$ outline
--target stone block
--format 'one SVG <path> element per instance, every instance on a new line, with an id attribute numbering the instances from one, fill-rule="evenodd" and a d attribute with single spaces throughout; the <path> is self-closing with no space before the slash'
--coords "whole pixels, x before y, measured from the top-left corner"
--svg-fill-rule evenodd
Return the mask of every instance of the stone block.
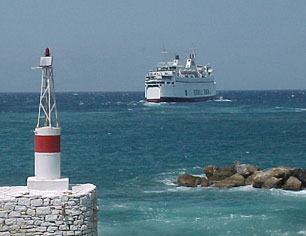
<path id="1" fill-rule="evenodd" d="M 61 200 L 59 199 L 53 199 L 55 200 L 51 200 L 51 205 L 56 206 L 61 206 L 62 204 Z"/>
<path id="2" fill-rule="evenodd" d="M 55 221 L 55 225 L 58 226 L 63 225 L 65 223 L 63 221 L 59 220 L 57 221 Z"/>
<path id="3" fill-rule="evenodd" d="M 50 204 L 50 200 L 51 199 L 47 198 L 43 200 L 43 206 L 49 206 Z"/>
<path id="4" fill-rule="evenodd" d="M 61 211 L 59 210 L 52 210 L 51 208 L 51 214 L 53 215 L 57 215 L 61 214 Z"/>
<path id="5" fill-rule="evenodd" d="M 0 211 L 0 218 L 7 218 L 8 214 L 8 212 L 6 211 Z"/>
<path id="6" fill-rule="evenodd" d="M 21 213 L 19 212 L 11 211 L 8 215 L 9 218 L 16 218 L 21 216 Z"/>
<path id="7" fill-rule="evenodd" d="M 36 214 L 35 210 L 31 209 L 27 209 L 26 214 L 32 216 L 34 216 Z"/>
<path id="8" fill-rule="evenodd" d="M 12 203 L 9 202 L 5 204 L 3 208 L 5 210 L 11 211 L 14 210 L 15 206 L 15 205 L 16 204 Z"/>
<path id="9" fill-rule="evenodd" d="M 37 226 L 41 226 L 43 222 L 44 224 L 44 221 L 40 220 L 34 220 L 34 225 Z"/>
<path id="10" fill-rule="evenodd" d="M 59 230 L 63 231 L 68 230 L 69 230 L 69 226 L 66 224 L 61 225 L 59 226 Z"/>
<path id="11" fill-rule="evenodd" d="M 51 213 L 51 208 L 48 206 L 44 207 L 37 207 L 36 210 L 36 215 L 39 215 L 37 216 L 42 215 L 47 215 Z"/>
<path id="12" fill-rule="evenodd" d="M 0 236 L 10 236 L 12 235 L 8 232 L 0 232 Z"/>
<path id="13" fill-rule="evenodd" d="M 58 227 L 53 226 L 50 226 L 47 228 L 47 232 L 54 232 L 58 230 Z"/>
<path id="14" fill-rule="evenodd" d="M 61 202 L 64 203 L 69 201 L 69 196 L 65 195 L 64 195 L 62 196 L 61 197 Z"/>
<path id="15" fill-rule="evenodd" d="M 55 222 L 57 220 L 58 216 L 59 215 L 46 215 L 45 220 L 46 221 L 51 221 Z"/>
<path id="16" fill-rule="evenodd" d="M 9 225 L 7 226 L 11 225 L 15 225 L 17 220 L 15 219 L 17 218 L 9 218 L 5 220 L 5 225 Z"/>
<path id="17" fill-rule="evenodd" d="M 25 224 L 25 220 L 21 218 L 18 218 L 17 221 L 17 225 L 22 226 Z M 28 222 L 27 221 L 27 223 L 28 223 Z"/>
<path id="18" fill-rule="evenodd" d="M 77 225 L 70 225 L 70 230 L 73 230 L 74 231 L 79 229 Z"/>
<path id="19" fill-rule="evenodd" d="M 50 226 L 56 226 L 55 222 L 48 222 L 44 221 L 41 225 L 41 226 L 45 226 L 49 227 Z"/>
<path id="20" fill-rule="evenodd" d="M 43 200 L 41 199 L 33 199 L 31 202 L 31 206 L 36 207 L 42 206 L 43 204 Z"/>
<path id="21" fill-rule="evenodd" d="M 30 199 L 28 198 L 21 198 L 19 199 L 18 200 L 18 205 L 23 206 L 30 206 Z"/>
<path id="22" fill-rule="evenodd" d="M 77 203 L 74 201 L 68 201 L 68 205 L 71 206 L 75 206 Z"/>
<path id="23" fill-rule="evenodd" d="M 81 228 L 82 231 L 86 231 L 88 228 L 88 226 L 86 225 L 82 225 Z"/>
<path id="24" fill-rule="evenodd" d="M 15 209 L 13 209 L 17 212 L 25 212 L 27 209 L 27 207 L 23 205 L 19 205 L 15 206 Z"/>
<path id="25" fill-rule="evenodd" d="M 38 227 L 34 229 L 38 232 L 46 232 L 47 228 L 48 227 Z"/>

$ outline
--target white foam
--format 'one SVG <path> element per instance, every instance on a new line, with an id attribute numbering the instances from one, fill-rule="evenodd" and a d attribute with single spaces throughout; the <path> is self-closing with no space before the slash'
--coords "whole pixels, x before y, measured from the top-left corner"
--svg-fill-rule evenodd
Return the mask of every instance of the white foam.
<path id="1" fill-rule="evenodd" d="M 168 192 L 168 190 L 161 190 L 157 191 L 156 189 L 156 191 L 152 190 L 153 191 L 143 191 L 143 193 L 151 194 L 152 193 L 157 193 L 158 194 Z"/>
<path id="2" fill-rule="evenodd" d="M 161 104 L 160 103 L 148 102 L 144 102 L 143 105 L 146 106 L 160 106 Z"/>
<path id="3" fill-rule="evenodd" d="M 123 208 L 127 209 L 129 207 L 125 204 L 120 204 L 114 203 L 112 206 L 112 207 L 117 208 Z"/>
<path id="4" fill-rule="evenodd" d="M 296 191 L 285 190 L 279 189 L 271 189 L 269 190 L 272 194 L 273 195 L 278 195 L 276 196 L 282 195 L 286 196 L 299 197 L 306 197 L 306 190 Z"/>
<path id="5" fill-rule="evenodd" d="M 166 179 L 158 181 L 159 182 L 165 184 L 163 185 L 171 186 L 175 186 L 175 184 L 174 184 L 172 179 Z"/>
<path id="6" fill-rule="evenodd" d="M 231 188 L 230 187 L 229 191 L 242 191 L 246 192 L 259 190 L 255 188 L 251 185 L 245 185 L 247 186 L 243 186 Z"/>
<path id="7" fill-rule="evenodd" d="M 228 99 L 224 99 L 223 97 L 219 97 L 219 98 L 214 100 L 214 101 L 219 102 L 232 102 L 232 100 Z"/>

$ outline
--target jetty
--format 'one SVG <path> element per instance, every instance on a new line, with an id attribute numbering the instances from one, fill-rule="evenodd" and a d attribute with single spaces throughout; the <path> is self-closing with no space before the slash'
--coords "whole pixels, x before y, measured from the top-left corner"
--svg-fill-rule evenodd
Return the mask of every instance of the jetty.
<path id="1" fill-rule="evenodd" d="M 272 188 L 296 191 L 302 190 L 306 188 L 306 169 L 298 168 L 291 168 L 283 166 L 273 168 L 265 170 L 263 170 L 259 167 L 249 164 L 241 164 L 240 162 L 236 162 L 231 166 L 218 167 L 215 165 L 207 165 L 203 170 L 206 177 L 201 177 L 188 174 L 183 174 L 179 175 L 177 181 L 174 183 L 180 186 L 193 187 L 199 187 L 197 186 L 205 187 L 228 188 L 251 185 L 255 188 L 271 189 Z"/>

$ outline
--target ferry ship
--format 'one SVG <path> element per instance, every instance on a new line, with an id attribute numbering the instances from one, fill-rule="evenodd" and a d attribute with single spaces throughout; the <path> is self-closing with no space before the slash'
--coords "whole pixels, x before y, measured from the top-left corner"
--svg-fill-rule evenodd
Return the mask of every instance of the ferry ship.
<path id="1" fill-rule="evenodd" d="M 196 51 L 193 49 L 189 57 L 186 61 L 185 65 L 181 64 L 179 55 L 175 56 L 173 61 L 167 62 L 160 62 L 154 70 L 148 72 L 145 78 L 145 97 L 148 102 L 189 102 L 209 100 L 213 98 L 216 94 L 216 84 L 214 80 L 213 69 L 212 67 L 208 65 L 204 66 L 198 65 L 196 61 Z"/>

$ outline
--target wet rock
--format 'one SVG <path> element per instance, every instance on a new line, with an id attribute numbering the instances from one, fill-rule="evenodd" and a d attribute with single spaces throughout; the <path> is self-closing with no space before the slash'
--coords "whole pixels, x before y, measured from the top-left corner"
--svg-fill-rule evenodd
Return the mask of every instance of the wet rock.
<path id="1" fill-rule="evenodd" d="M 268 189 L 275 188 L 281 188 L 283 181 L 283 179 L 281 178 L 280 178 L 273 177 L 269 178 L 263 183 L 262 188 Z"/>
<path id="2" fill-rule="evenodd" d="M 255 176 L 257 172 L 258 171 L 255 172 L 251 175 L 246 178 L 245 180 L 245 184 L 248 185 L 253 185 L 253 179 Z"/>
<path id="3" fill-rule="evenodd" d="M 254 177 L 253 178 L 253 187 L 257 188 L 261 188 L 265 181 L 270 178 L 274 176 L 273 175 L 271 172 L 265 171 L 257 171 Z"/>
<path id="4" fill-rule="evenodd" d="M 204 178 L 201 178 L 201 187 L 207 187 L 211 185 L 211 183 L 208 179 Z"/>
<path id="5" fill-rule="evenodd" d="M 216 172 L 219 168 L 217 166 L 213 165 L 209 165 L 204 168 L 204 172 L 207 177 L 207 178 L 211 178 Z"/>
<path id="6" fill-rule="evenodd" d="M 182 174 L 178 177 L 176 184 L 177 184 L 181 186 L 191 187 L 195 187 L 201 184 L 202 180 L 202 178 L 194 176 L 187 174 Z"/>
<path id="7" fill-rule="evenodd" d="M 220 181 L 225 179 L 235 174 L 234 167 L 221 167 L 223 168 L 218 168 L 211 177 L 207 178 L 210 180 L 215 181 Z"/>
<path id="8" fill-rule="evenodd" d="M 216 187 L 223 188 L 228 188 L 241 186 L 245 185 L 245 180 L 243 176 L 237 173 L 221 181 L 216 182 L 214 186 Z"/>
<path id="9" fill-rule="evenodd" d="M 286 182 L 283 187 L 284 190 L 300 190 L 301 188 L 302 182 L 300 180 L 293 176 L 290 176 L 288 180 Z"/>
<path id="10" fill-rule="evenodd" d="M 235 163 L 234 167 L 234 171 L 239 174 L 245 177 L 247 177 L 251 175 L 255 172 L 261 169 L 257 167 L 249 164 L 241 164 L 238 162 L 239 163 Z"/>
<path id="11" fill-rule="evenodd" d="M 287 175 L 291 170 L 291 168 L 285 167 L 276 167 L 278 168 L 273 168 L 268 170 L 268 172 L 272 173 L 273 176 L 277 178 L 284 178 L 286 174 Z"/>
<path id="12" fill-rule="evenodd" d="M 305 188 L 306 184 L 306 171 L 305 169 L 297 168 L 295 169 L 293 169 L 291 170 L 289 175 L 293 176 L 300 180 L 302 182 L 302 186 L 304 186 Z"/>
<path id="13" fill-rule="evenodd" d="M 272 177 L 283 179 L 290 171 L 291 169 L 287 167 L 276 167 L 278 168 L 273 168 L 266 171 L 258 171 L 256 172 L 254 177 L 253 178 L 253 187 L 257 188 L 261 188 L 263 184 L 264 184 L 266 180 Z M 271 179 L 270 181 L 272 181 Z"/>

